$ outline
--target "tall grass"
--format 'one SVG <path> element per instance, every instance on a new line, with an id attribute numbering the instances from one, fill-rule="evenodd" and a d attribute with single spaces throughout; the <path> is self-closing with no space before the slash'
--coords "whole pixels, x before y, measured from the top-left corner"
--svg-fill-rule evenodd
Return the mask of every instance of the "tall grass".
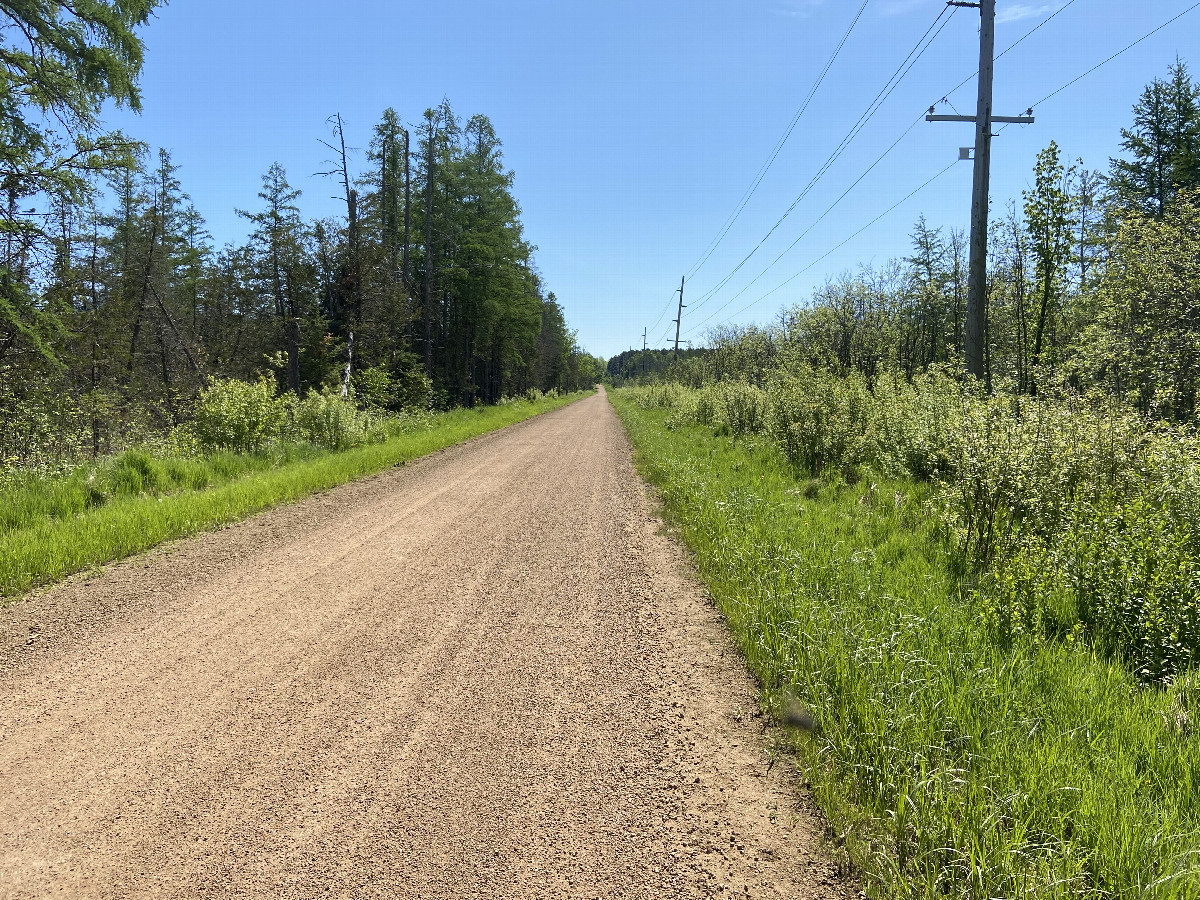
<path id="1" fill-rule="evenodd" d="M 373 473 L 559 407 L 582 397 L 582 393 L 451 412 L 391 423 L 386 439 L 338 453 L 311 445 L 277 444 L 256 453 L 219 452 L 162 456 L 136 451 L 63 475 L 11 477 L 0 484 L 0 597 L 15 595 L 34 587 L 147 549 L 167 540 L 212 529 L 260 511 Z"/>
<path id="2" fill-rule="evenodd" d="M 851 484 L 834 468 L 818 481 L 799 471 L 771 435 L 749 429 L 737 436 L 725 418 L 703 425 L 678 410 L 698 400 L 668 387 L 657 397 L 625 391 L 610 394 L 635 446 L 639 468 L 662 493 L 667 515 L 695 555 L 696 563 L 763 689 L 764 704 L 779 710 L 791 695 L 812 707 L 819 729 L 788 738 L 837 837 L 863 873 L 870 896 L 895 898 L 1140 897 L 1162 900 L 1200 897 L 1200 746 L 1194 728 L 1200 709 L 1200 681 L 1192 674 L 1161 688 L 1145 689 L 1128 666 L 1082 641 L 1044 640 L 1028 634 L 998 641 L 978 595 L 957 589 L 934 484 L 874 473 Z"/>

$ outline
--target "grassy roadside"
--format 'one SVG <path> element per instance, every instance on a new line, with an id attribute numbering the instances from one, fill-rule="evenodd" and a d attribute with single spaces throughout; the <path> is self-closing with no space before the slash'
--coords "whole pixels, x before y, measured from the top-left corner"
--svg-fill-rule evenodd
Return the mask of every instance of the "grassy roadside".
<path id="1" fill-rule="evenodd" d="M 282 456 L 222 454 L 199 460 L 177 459 L 158 460 L 137 454 L 125 454 L 107 478 L 122 490 L 102 505 L 87 505 L 88 482 L 65 478 L 61 484 L 41 487 L 37 492 L 42 515 L 29 515 L 36 499 L 21 487 L 0 494 L 0 597 L 10 597 L 61 578 L 150 548 L 164 541 L 213 529 L 274 506 L 360 478 L 560 407 L 585 395 L 574 395 L 448 412 L 434 416 L 429 426 L 340 453 L 290 448 Z"/>
<path id="2" fill-rule="evenodd" d="M 1200 742 L 1193 731 L 1200 703 L 1195 679 L 1165 690 L 1140 688 L 1128 670 L 1071 644 L 1032 640 L 1004 649 L 982 626 L 979 610 L 956 590 L 921 487 L 910 482 L 829 484 L 799 478 L 771 444 L 718 436 L 704 426 L 665 427 L 670 410 L 640 408 L 616 390 L 609 394 L 631 437 L 641 472 L 661 493 L 668 517 L 695 555 L 697 566 L 763 689 L 765 703 L 778 710 L 791 693 L 813 708 L 819 731 L 788 737 L 836 834 L 865 877 L 870 894 L 881 897 L 1113 897 L 1200 898 Z"/>

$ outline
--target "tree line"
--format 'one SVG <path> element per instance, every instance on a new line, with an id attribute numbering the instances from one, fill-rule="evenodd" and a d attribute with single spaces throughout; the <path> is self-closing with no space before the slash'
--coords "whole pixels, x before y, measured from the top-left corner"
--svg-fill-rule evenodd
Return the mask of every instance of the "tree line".
<path id="1" fill-rule="evenodd" d="M 1122 154 L 1101 171 L 1065 159 L 1054 141 L 1038 155 L 1031 186 L 996 218 L 990 232 L 985 358 L 987 388 L 1029 395 L 1063 389 L 1079 392 L 1099 390 L 1123 397 L 1146 416 L 1180 422 L 1196 421 L 1200 368 L 1200 89 L 1178 59 L 1164 77 L 1152 80 L 1134 106 L 1131 125 L 1122 130 Z M 696 382 L 744 375 L 759 383 L 784 357 L 844 373 L 856 371 L 872 379 L 889 369 L 910 377 L 936 367 L 962 371 L 967 275 L 967 241 L 963 232 L 935 227 L 921 217 L 913 228 L 911 255 L 878 268 L 866 268 L 827 281 L 807 302 L 784 309 L 771 327 L 724 327 L 710 334 L 712 353 L 692 363 L 690 377 Z"/>
<path id="2" fill-rule="evenodd" d="M 389 108 L 370 132 L 362 159 L 346 148 L 351 136 L 339 114 L 328 122 L 329 175 L 345 205 L 343 215 L 306 219 L 284 168 L 274 163 L 263 175 L 259 195 L 238 211 L 250 230 L 247 241 L 216 247 L 170 156 L 103 127 L 97 111 L 105 100 L 136 109 L 143 47 L 137 30 L 147 22 L 159 0 L 115 0 L 72 6 L 44 0 L 1 9 L 4 83 L 0 87 L 0 413 L 9 425 L 0 452 L 9 461 L 34 455 L 49 446 L 99 455 L 141 434 L 186 421 L 197 393 L 212 376 L 274 379 L 280 391 L 332 390 L 383 409 L 486 404 L 533 390 L 573 390 L 595 381 L 604 364 L 580 350 L 561 306 L 536 269 L 498 136 L 486 115 L 461 119 L 446 101 L 426 110 L 414 128 Z"/>

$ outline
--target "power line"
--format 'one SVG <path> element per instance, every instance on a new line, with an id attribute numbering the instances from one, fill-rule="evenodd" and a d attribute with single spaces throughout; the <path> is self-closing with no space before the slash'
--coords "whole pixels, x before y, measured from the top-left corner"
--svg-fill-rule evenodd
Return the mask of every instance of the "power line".
<path id="1" fill-rule="evenodd" d="M 809 91 L 798 111 L 794 114 L 782 135 L 775 144 L 767 160 L 760 168 L 752 184 L 742 196 L 735 209 L 722 226 L 717 235 L 707 246 L 699 259 L 686 273 L 686 277 L 690 278 L 703 267 L 737 220 L 755 193 L 804 114 L 860 19 L 870 0 L 863 0 L 862 4 Z"/>
<path id="2" fill-rule="evenodd" d="M 1052 13 L 994 57 L 996 61 L 1002 58 L 1068 8 L 1078 0 L 1069 0 L 1065 4 Z M 943 98 L 947 98 L 967 84 L 980 74 L 977 70 L 948 91 Z"/>
<path id="3" fill-rule="evenodd" d="M 921 119 L 917 118 L 873 163 L 803 232 L 767 267 L 725 303 L 698 324 L 689 329 L 688 334 L 694 333 L 740 297 L 815 228 L 912 130 Z M 952 163 L 883 214 L 798 272 L 729 317 L 725 321 L 732 320 L 796 279 L 877 222 L 882 218 L 953 168 Z M 1078 1 L 1068 0 L 1064 4 L 1003 50 L 995 59 L 1000 59 L 1025 41 Z M 1200 6 L 1199 2 L 1119 52 L 1034 105 L 1038 105 L 1118 56 L 1158 31 L 1166 27 L 1186 13 Z M 978 70 L 946 93 L 947 98 L 978 75 Z"/>
<path id="4" fill-rule="evenodd" d="M 1200 2 L 1197 2 L 1161 25 L 1131 43 L 1036 102 L 1032 106 L 1037 107 L 1064 91 L 1078 82 L 1160 31 L 1164 29 L 1185 15 L 1200 7 Z"/>
<path id="5" fill-rule="evenodd" d="M 915 127 L 922 120 L 919 116 L 888 148 L 884 150 L 856 180 L 844 191 L 790 244 L 770 263 L 716 311 L 726 308 L 742 296 L 776 265 L 826 218 L 845 198 L 856 187 L 892 152 Z"/>
<path id="6" fill-rule="evenodd" d="M 704 321 L 708 321 L 722 310 L 727 308 L 757 282 L 787 254 L 840 204 L 845 198 L 912 130 L 920 120 L 919 116 L 852 184 L 815 220 L 769 265 Z M 1006 55 L 1076 2 L 1078 0 L 1069 0 L 1003 50 L 996 58 Z M 946 93 L 947 98 L 977 75 L 977 71 Z"/>
<path id="7" fill-rule="evenodd" d="M 1200 1 L 1185 9 L 1172 18 L 1143 35 L 1123 48 L 1069 81 L 1035 103 L 1031 104 L 1031 108 L 1036 108 L 1074 85 L 1086 77 L 1114 60 L 1184 16 L 1200 7 Z M 1005 130 L 1009 125 L 1004 125 L 1000 130 Z"/>
<path id="8" fill-rule="evenodd" d="M 1055 97 L 1096 71 L 1200 7 L 1200 2 L 1197 2 L 1072 79 L 1031 105 L 1034 109 Z M 796 279 L 876 223 L 885 216 L 953 168 L 954 162 L 867 225 L 780 284 L 725 319 L 726 323 L 732 320 Z M 1076 1 L 1070 1 L 1050 15 L 1037 26 L 1005 50 L 1000 56 L 1012 49 Z M 715 317 L 728 303 L 691 328 L 687 333 L 691 334 Z M 965 81 L 947 93 L 952 93 L 963 85 Z"/>
<path id="9" fill-rule="evenodd" d="M 652 325 L 649 326 L 649 330 L 653 331 L 666 314 L 669 309 L 674 305 L 675 295 L 675 291 L 672 292 L 666 306 L 662 310 Z"/>
<path id="10" fill-rule="evenodd" d="M 883 153 L 879 155 L 863 173 L 815 220 L 782 252 L 765 268 L 724 304 L 723 309 L 743 295 L 786 255 L 840 204 L 842 200 L 876 168 L 915 127 L 922 120 L 919 116 Z M 1001 52 L 996 58 L 1002 57 L 1035 33 L 1078 0 L 1069 0 L 1065 4 L 1052 13 Z M 947 97 L 978 74 L 977 72 L 947 93 Z"/>
<path id="11" fill-rule="evenodd" d="M 745 312 L 810 270 L 880 221 L 950 171 L 959 161 L 955 160 L 900 200 L 842 241 L 776 286 L 726 318 L 721 324 L 728 322 Z M 693 326 L 687 333 L 692 334 L 720 313 L 724 306 L 711 313 L 707 318 Z"/>
<path id="12" fill-rule="evenodd" d="M 693 312 L 712 299 L 750 260 L 807 196 L 869 122 L 936 39 L 953 16 L 957 8 L 944 6 L 933 22 L 877 94 L 846 135 L 801 192 L 766 234 L 735 267 L 693 305 Z M 951 15 L 945 16 L 948 8 Z"/>
<path id="13" fill-rule="evenodd" d="M 943 7 L 938 16 L 922 36 L 897 69 L 880 90 L 846 135 L 801 192 L 767 233 L 741 262 L 715 286 L 703 295 L 695 305 L 696 309 L 707 302 L 726 285 L 755 254 L 804 199 L 844 152 L 924 53 L 940 33 L 941 27 L 929 38 L 930 34 L 941 20 L 947 8 L 951 9 L 950 17 L 945 18 L 947 24 L 956 10 L 949 7 Z"/>

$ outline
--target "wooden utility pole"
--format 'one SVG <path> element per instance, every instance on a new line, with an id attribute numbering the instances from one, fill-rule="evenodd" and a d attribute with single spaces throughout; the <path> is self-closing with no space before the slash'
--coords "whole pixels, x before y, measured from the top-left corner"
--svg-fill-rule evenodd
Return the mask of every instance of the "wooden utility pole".
<path id="1" fill-rule="evenodd" d="M 677 317 L 674 321 L 676 325 L 676 335 L 675 337 L 673 359 L 677 359 L 680 339 L 680 330 L 682 315 L 682 310 L 686 307 L 683 303 L 684 293 L 685 277 L 681 279 L 681 286 L 678 291 L 679 295 L 679 303 Z"/>
<path id="2" fill-rule="evenodd" d="M 949 6 L 979 8 L 981 16 L 977 112 L 974 117 L 953 115 L 935 115 L 933 106 L 926 117 L 930 122 L 974 122 L 976 127 L 966 321 L 964 337 L 964 352 L 967 374 L 984 379 L 985 323 L 987 312 L 987 252 L 990 175 L 991 128 L 993 123 L 1031 124 L 1034 120 L 1031 109 L 1025 116 L 994 116 L 992 112 L 996 0 L 981 0 L 977 2 L 950 1 Z M 959 157 L 969 158 L 969 147 Z"/>
<path id="3" fill-rule="evenodd" d="M 643 376 L 647 374 L 646 356 L 647 348 L 647 340 L 648 328 L 644 328 L 643 339 L 642 366 Z"/>

